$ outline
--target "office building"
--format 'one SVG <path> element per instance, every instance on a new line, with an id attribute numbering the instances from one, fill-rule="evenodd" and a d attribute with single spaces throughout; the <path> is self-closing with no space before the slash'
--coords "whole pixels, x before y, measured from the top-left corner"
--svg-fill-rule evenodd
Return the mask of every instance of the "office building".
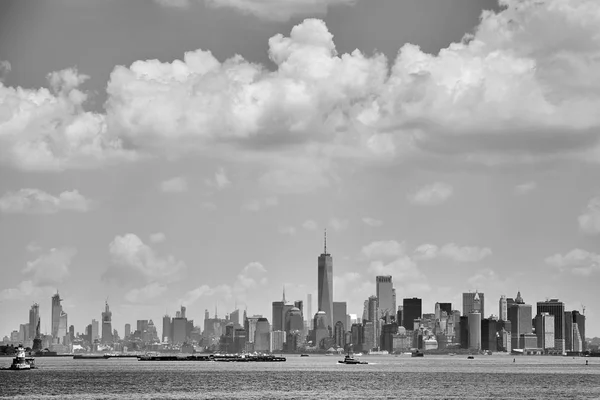
<path id="1" fill-rule="evenodd" d="M 254 350 L 258 352 L 267 352 L 271 351 L 271 339 L 270 335 L 271 331 L 271 327 L 269 323 L 267 318 L 259 317 L 256 323 L 254 341 Z"/>
<path id="2" fill-rule="evenodd" d="M 187 340 L 187 333 L 188 329 L 187 318 L 176 317 L 171 320 L 173 333 L 172 334 L 172 343 L 177 344 L 184 344 Z"/>
<path id="3" fill-rule="evenodd" d="M 28 339 L 32 340 L 35 339 L 37 327 L 40 321 L 39 310 L 39 305 L 38 303 L 34 303 L 31 307 L 29 313 L 29 332 Z"/>
<path id="4" fill-rule="evenodd" d="M 327 239 L 325 231 L 324 242 L 324 251 L 318 258 L 318 311 L 322 311 L 325 312 L 326 321 L 326 325 L 331 332 L 333 329 L 333 263 L 331 255 L 327 251 Z"/>
<path id="5" fill-rule="evenodd" d="M 587 351 L 587 343 L 585 340 L 585 315 L 578 312 L 580 311 L 573 310 L 572 313 L 573 320 L 573 325 L 577 325 L 577 329 L 580 338 L 582 342 L 580 351 Z M 578 351 L 574 349 L 573 351 Z M 575 341 L 575 336 L 574 339 Z"/>
<path id="6" fill-rule="evenodd" d="M 407 330 L 414 331 L 414 319 L 420 319 L 422 315 L 422 299 L 414 297 L 416 298 L 407 298 L 403 299 L 403 310 L 402 315 L 404 328 Z"/>
<path id="7" fill-rule="evenodd" d="M 113 339 L 112 322 L 111 323 L 112 317 L 112 313 L 109 308 L 108 302 L 105 302 L 105 310 L 102 314 L 102 334 L 101 343 L 112 343 Z"/>
<path id="8" fill-rule="evenodd" d="M 492 352 L 498 352 L 497 341 L 497 321 L 490 318 L 481 320 L 481 350 L 488 350 Z"/>
<path id="9" fill-rule="evenodd" d="M 286 334 L 284 331 L 280 331 L 279 330 L 275 331 L 271 331 L 271 344 L 270 351 L 274 352 L 278 352 L 283 351 L 285 342 Z"/>
<path id="10" fill-rule="evenodd" d="M 313 344 L 318 348 L 325 348 L 324 339 L 328 338 L 332 336 L 333 331 L 327 326 L 328 320 L 324 311 L 318 311 L 315 315 L 313 324 L 314 328 L 313 333 Z"/>
<path id="11" fill-rule="evenodd" d="M 394 316 L 395 311 L 394 298 L 392 278 L 391 274 L 386 276 L 376 276 L 376 295 L 378 303 L 377 305 L 378 309 L 378 314 L 381 318 L 385 318 L 387 316 L 385 315 Z"/>
<path id="12" fill-rule="evenodd" d="M 537 302 L 537 314 L 548 313 L 554 316 L 554 336 L 556 340 L 565 340 L 564 327 L 564 314 L 565 312 L 564 307 L 564 303 L 556 299 L 552 299 L 542 302 Z"/>
<path id="13" fill-rule="evenodd" d="M 435 307 L 435 319 L 441 319 L 442 317 L 442 312 L 446 312 L 446 316 L 448 317 L 452 316 L 452 304 L 450 303 L 444 303 L 436 302 Z"/>
<path id="14" fill-rule="evenodd" d="M 504 321 L 508 320 L 508 310 L 507 299 L 505 295 L 500 296 L 499 305 L 499 312 L 498 316 L 500 321 Z"/>
<path id="15" fill-rule="evenodd" d="M 478 312 L 482 318 L 485 312 L 485 308 L 484 293 L 480 293 L 476 290 L 475 293 L 470 292 L 468 293 L 463 293 L 462 297 L 463 303 L 463 310 L 462 315 L 467 316 L 472 311 Z M 476 303 L 476 297 L 479 300 Z"/>
<path id="16" fill-rule="evenodd" d="M 169 315 L 164 315 L 162 321 L 162 341 L 165 342 L 171 342 L 172 337 L 172 333 L 171 318 Z"/>
<path id="17" fill-rule="evenodd" d="M 543 312 L 538 314 L 535 318 L 535 331 L 537 338 L 537 347 L 541 349 L 554 349 L 555 345 L 555 334 L 554 330 L 556 325 L 555 322 L 555 316 L 547 312 Z"/>
<path id="18" fill-rule="evenodd" d="M 481 351 L 481 331 L 482 319 L 480 313 L 475 309 L 468 313 L 468 347 L 470 350 Z"/>
<path id="19" fill-rule="evenodd" d="M 347 302 L 333 302 L 333 320 L 334 328 L 337 322 L 341 322 L 344 333 L 347 329 Z"/>
<path id="20" fill-rule="evenodd" d="M 99 321 L 93 319 L 91 325 L 91 343 L 92 343 L 97 340 L 100 340 L 100 328 Z"/>
<path id="21" fill-rule="evenodd" d="M 128 322 L 127 324 L 125 324 L 124 330 L 125 338 L 129 338 L 131 334 L 131 326 Z"/>
<path id="22" fill-rule="evenodd" d="M 310 294 L 307 294 L 307 318 L 310 322 L 309 327 L 310 330 L 314 329 L 314 327 L 312 325 L 312 316 L 313 318 L 312 309 L 312 294 L 308 293 Z"/>
<path id="23" fill-rule="evenodd" d="M 514 302 L 507 300 L 508 306 L 508 318 L 511 323 L 511 349 L 522 349 L 523 344 L 521 339 L 522 335 L 527 335 L 532 334 L 532 306 L 524 303 L 524 301 L 519 290 Z M 537 336 L 536 338 L 536 345 L 537 343 Z"/>
<path id="24" fill-rule="evenodd" d="M 292 307 L 291 309 L 286 312 L 285 319 L 285 328 L 284 330 L 286 333 L 299 331 L 300 332 L 304 331 L 304 326 L 303 317 L 300 309 L 296 307 Z"/>
<path id="25" fill-rule="evenodd" d="M 59 325 L 61 313 L 63 313 L 61 303 L 62 299 L 61 299 L 57 290 L 57 293 L 51 297 L 51 335 L 53 339 L 59 338 Z"/>

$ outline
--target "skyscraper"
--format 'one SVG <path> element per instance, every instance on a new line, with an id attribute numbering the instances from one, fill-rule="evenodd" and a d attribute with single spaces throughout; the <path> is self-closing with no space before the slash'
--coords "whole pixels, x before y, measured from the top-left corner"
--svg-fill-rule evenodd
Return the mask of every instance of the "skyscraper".
<path id="1" fill-rule="evenodd" d="M 393 316 L 395 312 L 393 287 L 392 278 L 391 274 L 386 276 L 376 276 L 376 295 L 378 300 L 379 316 L 382 318 L 388 315 Z"/>
<path id="2" fill-rule="evenodd" d="M 414 319 L 420 319 L 422 314 L 422 299 L 416 297 L 411 299 L 407 298 L 403 299 L 403 325 L 406 330 L 414 331 Z"/>
<path id="3" fill-rule="evenodd" d="M 484 306 L 484 293 L 480 293 L 476 290 L 475 293 L 470 292 L 468 293 L 463 293 L 463 316 L 467 316 L 472 311 L 478 311 L 483 319 L 485 307 Z M 475 305 L 474 300 L 477 294 L 479 301 L 479 309 L 476 310 L 474 307 Z"/>
<path id="4" fill-rule="evenodd" d="M 525 304 L 523 299 L 519 291 L 515 300 L 511 302 L 508 308 L 508 318 L 511 323 L 511 349 L 523 349 L 525 345 L 520 336 L 532 333 L 532 306 Z"/>
<path id="5" fill-rule="evenodd" d="M 499 315 L 498 313 L 499 320 L 504 321 L 508 320 L 508 310 L 507 299 L 505 295 L 500 296 L 499 305 Z"/>
<path id="6" fill-rule="evenodd" d="M 318 258 L 318 311 L 324 311 L 326 314 L 326 322 L 328 329 L 333 330 L 333 263 L 331 255 L 327 251 L 326 231 L 325 230 L 324 243 L 324 251 Z"/>
<path id="7" fill-rule="evenodd" d="M 102 314 L 102 334 L 101 343 L 113 343 L 113 334 L 111 322 L 112 313 L 109 308 L 108 302 L 105 302 L 105 310 Z"/>
<path id="8" fill-rule="evenodd" d="M 310 322 L 309 324 L 309 328 L 312 329 L 312 320 L 313 316 L 312 311 L 312 295 L 313 294 L 309 293 L 307 295 L 307 318 Z"/>
<path id="9" fill-rule="evenodd" d="M 125 331 L 125 338 L 128 338 L 131 334 L 131 326 L 128 322 L 126 325 L 125 323 L 124 333 Z"/>
<path id="10" fill-rule="evenodd" d="M 565 337 L 564 324 L 564 303 L 556 299 L 552 299 L 542 302 L 537 302 L 537 314 L 548 313 L 554 316 L 554 339 L 557 341 L 563 340 L 564 342 Z M 558 349 L 565 347 L 560 345 L 562 343 L 557 343 L 556 349 Z"/>
<path id="11" fill-rule="evenodd" d="M 31 307 L 30 311 L 29 312 L 29 339 L 31 340 L 35 339 L 36 333 L 36 328 L 40 319 L 39 314 L 39 305 L 38 303 L 34 303 Z"/>
<path id="12" fill-rule="evenodd" d="M 60 317 L 62 310 L 61 302 L 62 300 L 59 295 L 58 290 L 57 293 L 51 297 L 52 302 L 51 305 L 51 334 L 53 339 L 58 338 L 58 331 L 59 327 Z"/>

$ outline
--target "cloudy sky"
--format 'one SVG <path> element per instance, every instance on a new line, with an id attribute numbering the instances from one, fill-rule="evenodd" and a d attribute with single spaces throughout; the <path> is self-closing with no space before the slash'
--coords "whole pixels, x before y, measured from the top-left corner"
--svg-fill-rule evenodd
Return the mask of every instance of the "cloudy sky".
<path id="1" fill-rule="evenodd" d="M 363 301 L 375 292 L 374 281 L 377 274 L 392 274 L 398 297 L 423 297 L 425 311 L 432 312 L 436 301 L 450 302 L 461 310 L 460 293 L 477 289 L 486 295 L 486 315 L 498 313 L 497 300 L 503 294 L 513 298 L 519 289 L 528 304 L 554 297 L 563 300 L 570 310 L 586 306 L 588 336 L 600 334 L 597 287 L 600 275 L 600 142 L 600 3 L 595 0 L 284 0 L 8 0 L 0 4 L 0 269 L 0 337 L 27 321 L 30 304 L 41 303 L 42 331 L 50 331 L 50 296 L 58 289 L 77 332 L 99 317 L 107 297 L 112 309 L 114 326 L 122 334 L 124 324 L 174 313 L 181 303 L 198 324 L 206 307 L 222 316 L 236 306 L 271 317 L 270 302 L 280 299 L 284 284 L 288 299 L 304 299 L 312 292 L 316 311 L 317 256 L 322 252 L 324 227 L 334 262 L 334 300 L 349 302 L 349 312 L 361 315 Z"/>

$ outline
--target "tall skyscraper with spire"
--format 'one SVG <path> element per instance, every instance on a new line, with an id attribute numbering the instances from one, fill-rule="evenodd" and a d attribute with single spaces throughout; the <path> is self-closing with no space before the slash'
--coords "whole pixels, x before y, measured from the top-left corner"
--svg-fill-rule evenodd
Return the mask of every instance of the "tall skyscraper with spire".
<path id="1" fill-rule="evenodd" d="M 29 314 L 29 335 L 28 339 L 32 340 L 36 338 L 36 331 L 38 324 L 40 320 L 39 313 L 39 304 L 35 303 L 31 306 L 31 308 Z"/>
<path id="2" fill-rule="evenodd" d="M 107 301 L 105 303 L 105 310 L 102 314 L 102 334 L 101 343 L 113 343 L 113 334 L 111 321 L 112 313 L 109 308 Z"/>
<path id="3" fill-rule="evenodd" d="M 326 230 L 324 233 L 324 251 L 318 258 L 318 311 L 324 311 L 326 314 L 327 327 L 333 330 L 333 263 L 331 255 L 327 251 L 327 241 Z"/>
<path id="4" fill-rule="evenodd" d="M 52 302 L 51 305 L 51 334 L 53 339 L 59 338 L 59 331 L 60 317 L 62 312 L 61 299 L 57 290 L 57 293 L 51 297 Z"/>

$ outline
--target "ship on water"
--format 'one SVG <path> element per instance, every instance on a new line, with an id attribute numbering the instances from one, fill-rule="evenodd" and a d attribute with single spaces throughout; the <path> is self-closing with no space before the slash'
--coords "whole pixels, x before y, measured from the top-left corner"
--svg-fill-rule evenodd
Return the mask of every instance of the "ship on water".
<path id="1" fill-rule="evenodd" d="M 22 345 L 18 345 L 20 346 L 15 350 L 17 351 L 16 356 L 13 360 L 11 366 L 7 369 L 12 370 L 29 370 L 35 368 L 35 359 L 32 357 L 27 357 L 25 350 Z"/>

